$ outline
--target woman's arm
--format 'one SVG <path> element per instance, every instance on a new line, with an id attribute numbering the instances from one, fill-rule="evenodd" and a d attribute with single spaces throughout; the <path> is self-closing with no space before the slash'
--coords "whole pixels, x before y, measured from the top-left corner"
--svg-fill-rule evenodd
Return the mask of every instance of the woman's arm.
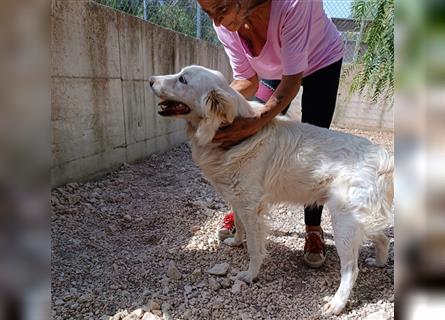
<path id="1" fill-rule="evenodd" d="M 282 80 L 277 88 L 265 105 L 259 116 L 254 118 L 245 118 L 237 117 L 232 124 L 217 131 L 212 142 L 221 143 L 223 147 L 230 147 L 253 135 L 263 128 L 263 127 L 289 105 L 290 102 L 294 99 L 298 92 L 302 81 L 302 73 L 294 75 L 282 76 Z"/>
<path id="2" fill-rule="evenodd" d="M 236 90 L 241 94 L 247 99 L 253 96 L 254 96 L 258 89 L 259 82 L 257 77 L 256 75 L 246 80 L 233 80 L 230 85 L 232 88 Z"/>
<path id="3" fill-rule="evenodd" d="M 282 80 L 275 91 L 266 103 L 260 117 L 264 119 L 266 124 L 285 109 L 292 101 L 297 95 L 301 85 L 302 79 L 302 73 L 294 75 L 282 76 Z"/>

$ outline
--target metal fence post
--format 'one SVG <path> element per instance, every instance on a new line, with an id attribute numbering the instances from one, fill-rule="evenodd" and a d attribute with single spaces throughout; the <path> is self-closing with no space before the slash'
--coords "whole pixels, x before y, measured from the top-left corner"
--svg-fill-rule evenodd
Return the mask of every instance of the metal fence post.
<path id="1" fill-rule="evenodd" d="M 199 4 L 197 2 L 196 4 L 196 38 L 201 39 L 201 8 Z"/>
<path id="2" fill-rule="evenodd" d="M 147 1 L 149 0 L 143 0 L 143 12 L 144 20 L 148 20 L 147 7 Z"/>
<path id="3" fill-rule="evenodd" d="M 360 29 L 358 37 L 356 40 L 355 49 L 354 47 L 353 62 L 356 63 L 357 63 L 359 55 L 361 44 L 363 36 L 364 27 L 365 23 L 364 19 L 362 19 L 360 25 Z"/>

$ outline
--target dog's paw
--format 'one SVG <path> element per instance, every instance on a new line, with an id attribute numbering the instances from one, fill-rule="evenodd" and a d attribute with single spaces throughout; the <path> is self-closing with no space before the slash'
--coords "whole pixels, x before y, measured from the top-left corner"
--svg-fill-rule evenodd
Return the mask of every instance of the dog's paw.
<path id="1" fill-rule="evenodd" d="M 237 274 L 236 279 L 240 280 L 248 284 L 251 284 L 253 281 L 255 277 L 253 276 L 251 272 L 247 271 L 242 271 Z"/>
<path id="2" fill-rule="evenodd" d="M 332 315 L 338 315 L 344 308 L 346 304 L 346 303 L 334 298 L 324 305 L 322 309 L 322 314 L 327 316 Z"/>
<path id="3" fill-rule="evenodd" d="M 237 247 L 242 245 L 242 241 L 237 240 L 235 237 L 231 237 L 233 238 L 227 238 L 222 242 L 225 244 L 232 247 Z"/>
<path id="4" fill-rule="evenodd" d="M 370 266 L 383 268 L 381 267 L 383 267 L 387 264 L 385 263 L 378 262 L 375 258 L 368 258 L 364 261 Z"/>

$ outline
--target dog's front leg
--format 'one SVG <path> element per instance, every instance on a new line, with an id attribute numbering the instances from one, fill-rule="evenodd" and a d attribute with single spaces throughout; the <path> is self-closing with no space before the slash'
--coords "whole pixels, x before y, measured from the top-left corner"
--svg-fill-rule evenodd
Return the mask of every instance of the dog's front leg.
<path id="1" fill-rule="evenodd" d="M 245 228 L 248 252 L 249 256 L 249 266 L 248 270 L 238 273 L 236 278 L 250 284 L 258 275 L 262 263 L 266 254 L 265 243 L 265 228 L 263 215 L 258 214 L 255 212 L 241 211 L 238 215 L 242 222 Z"/>

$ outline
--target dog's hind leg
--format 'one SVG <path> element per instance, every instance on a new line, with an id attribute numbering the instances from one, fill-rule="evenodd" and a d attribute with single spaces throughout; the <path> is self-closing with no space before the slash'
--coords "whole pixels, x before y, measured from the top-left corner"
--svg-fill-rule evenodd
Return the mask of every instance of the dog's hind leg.
<path id="1" fill-rule="evenodd" d="M 351 213 L 340 212 L 338 213 L 331 211 L 335 245 L 340 259 L 341 269 L 341 279 L 339 288 L 330 302 L 324 305 L 323 312 L 328 315 L 333 314 L 338 314 L 344 309 L 356 280 L 359 271 L 358 266 L 358 261 L 359 249 L 363 239 L 363 232 L 359 224 Z"/>
<path id="2" fill-rule="evenodd" d="M 224 240 L 224 244 L 226 244 L 230 246 L 234 246 L 234 247 L 242 245 L 245 235 L 245 229 L 243 224 L 236 211 L 234 211 L 234 215 L 235 227 L 236 231 L 234 237 L 231 237 Z"/>
<path id="3" fill-rule="evenodd" d="M 370 237 L 374 244 L 375 250 L 375 258 L 367 258 L 366 261 L 369 265 L 377 266 L 378 267 L 384 267 L 386 264 L 389 254 L 389 240 L 383 232 L 377 234 Z"/>
<path id="4" fill-rule="evenodd" d="M 258 214 L 255 209 L 246 209 L 238 212 L 238 216 L 241 220 L 245 228 L 246 234 L 247 246 L 249 257 L 249 270 L 238 273 L 237 278 L 247 283 L 251 283 L 256 278 L 258 274 L 266 253 L 266 249 L 265 245 L 266 239 L 266 228 L 263 214 Z"/>

